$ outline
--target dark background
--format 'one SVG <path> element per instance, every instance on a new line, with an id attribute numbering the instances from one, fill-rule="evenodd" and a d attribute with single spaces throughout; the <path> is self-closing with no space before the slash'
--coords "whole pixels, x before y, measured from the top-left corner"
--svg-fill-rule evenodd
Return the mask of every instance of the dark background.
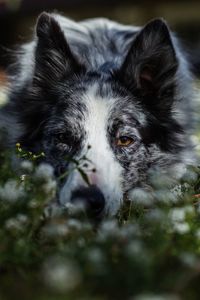
<path id="1" fill-rule="evenodd" d="M 114 0 L 32 0 L 0 0 L 0 66 L 1 74 L 9 62 L 9 55 L 6 54 L 5 48 L 13 48 L 14 45 L 23 43 L 31 38 L 33 28 L 38 14 L 42 11 L 55 11 L 60 12 L 76 20 L 93 17 L 105 17 L 113 19 L 126 24 L 142 25 L 152 18 L 159 17 L 164 17 L 168 22 L 173 30 L 177 32 L 178 36 L 181 37 L 187 47 L 194 53 L 200 56 L 200 1 L 184 1 L 172 0 L 166 1 L 162 0 L 158 1 L 132 0 L 133 1 L 124 0 L 122 1 Z"/>

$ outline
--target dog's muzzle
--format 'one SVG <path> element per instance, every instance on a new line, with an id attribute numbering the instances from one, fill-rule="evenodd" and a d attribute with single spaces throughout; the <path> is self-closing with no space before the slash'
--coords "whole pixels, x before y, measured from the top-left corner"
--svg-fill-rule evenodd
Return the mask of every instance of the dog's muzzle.
<path id="1" fill-rule="evenodd" d="M 105 207 L 105 200 L 104 196 L 100 190 L 99 188 L 94 185 L 92 185 L 88 187 L 81 187 L 76 190 L 73 191 L 71 197 L 71 202 L 73 203 L 80 202 L 84 205 L 89 216 L 96 219 L 97 218 L 101 218 Z"/>

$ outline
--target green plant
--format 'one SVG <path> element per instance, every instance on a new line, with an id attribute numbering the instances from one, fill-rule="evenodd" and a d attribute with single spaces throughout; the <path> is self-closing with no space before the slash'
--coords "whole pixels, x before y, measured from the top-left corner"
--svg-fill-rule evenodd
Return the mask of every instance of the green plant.
<path id="1" fill-rule="evenodd" d="M 157 180 L 152 179 L 153 191 L 151 195 L 140 189 L 134 191 L 133 201 L 126 200 L 117 217 L 104 219 L 100 225 L 94 228 L 80 207 L 74 207 L 70 205 L 60 207 L 54 203 L 57 187 L 52 168 L 44 163 L 37 165 L 37 160 L 42 154 L 35 155 L 22 150 L 18 143 L 17 148 L 17 155 L 23 159 L 17 171 L 12 166 L 11 154 L 1 147 L 0 156 L 1 169 L 0 180 L 0 299 L 24 298 L 45 300 L 84 299 L 90 300 L 120 299 L 198 299 L 199 295 L 200 265 L 200 207 L 198 195 L 200 191 L 200 171 L 198 167 L 190 167 L 173 191 L 169 190 L 166 185 L 166 178 Z M 75 167 L 81 167 L 80 162 L 73 161 Z"/>

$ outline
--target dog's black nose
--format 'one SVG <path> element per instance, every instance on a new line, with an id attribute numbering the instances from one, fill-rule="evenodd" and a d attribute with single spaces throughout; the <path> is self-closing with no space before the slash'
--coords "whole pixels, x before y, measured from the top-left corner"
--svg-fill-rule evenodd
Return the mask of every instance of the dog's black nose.
<path id="1" fill-rule="evenodd" d="M 71 200 L 74 204 L 77 201 L 83 202 L 90 216 L 95 217 L 99 217 L 101 216 L 105 206 L 105 199 L 100 189 L 95 186 L 91 185 L 93 186 L 86 187 L 82 187 L 72 192 Z"/>

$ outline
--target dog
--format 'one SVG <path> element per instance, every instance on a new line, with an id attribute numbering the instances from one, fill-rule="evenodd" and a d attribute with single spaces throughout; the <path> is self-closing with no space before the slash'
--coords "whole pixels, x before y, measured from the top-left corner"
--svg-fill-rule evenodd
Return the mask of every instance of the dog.
<path id="1" fill-rule="evenodd" d="M 45 152 L 44 161 L 52 165 L 57 179 L 68 170 L 72 170 L 59 183 L 59 191 L 58 200 L 61 205 L 79 200 L 83 201 L 96 217 L 116 214 L 125 198 L 134 187 L 145 188 L 149 187 L 148 176 L 153 169 L 163 172 L 177 166 L 183 166 L 193 160 L 192 148 L 190 138 L 192 127 L 192 118 L 193 79 L 186 56 L 175 34 L 170 31 L 166 22 L 161 19 L 154 19 L 142 27 L 124 25 L 102 18 L 75 22 L 58 14 L 52 14 L 43 12 L 38 18 L 32 41 L 22 46 L 18 52 L 16 62 L 11 69 L 11 82 L 8 94 L 9 101 L 1 110 L 1 122 L 8 130 L 11 145 L 19 141 L 23 148 L 34 153 Z M 78 170 L 73 167 L 77 162 L 84 160 Z M 83 180 L 85 173 L 88 180 Z M 83 168 L 84 172 L 79 172 Z"/>

